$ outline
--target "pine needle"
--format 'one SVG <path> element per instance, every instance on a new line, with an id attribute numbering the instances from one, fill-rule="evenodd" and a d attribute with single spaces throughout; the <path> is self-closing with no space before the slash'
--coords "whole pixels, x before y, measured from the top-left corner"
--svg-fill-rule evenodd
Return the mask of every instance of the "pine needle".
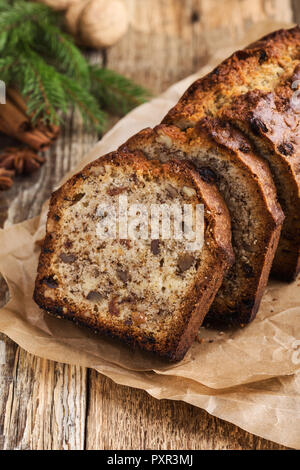
<path id="1" fill-rule="evenodd" d="M 101 68 L 95 65 L 90 66 L 81 52 L 74 43 L 73 39 L 62 30 L 62 16 L 54 12 L 47 5 L 21 0 L 0 0 L 0 79 L 5 82 L 7 87 L 11 86 L 19 90 L 27 104 L 28 114 L 33 121 L 40 119 L 52 123 L 62 122 L 63 118 L 69 107 L 73 106 L 79 110 L 87 127 L 102 131 L 105 125 L 106 117 L 104 110 L 120 115 L 125 114 L 134 107 L 142 103 L 149 97 L 149 93 L 130 80 L 111 70 Z"/>
<path id="2" fill-rule="evenodd" d="M 93 65 L 90 68 L 90 73 L 92 84 L 92 91 L 106 110 L 118 115 L 123 115 L 138 105 L 143 103 L 149 99 L 150 93 L 140 86 L 136 84 L 127 78 L 112 70 L 108 69 L 102 69 Z"/>

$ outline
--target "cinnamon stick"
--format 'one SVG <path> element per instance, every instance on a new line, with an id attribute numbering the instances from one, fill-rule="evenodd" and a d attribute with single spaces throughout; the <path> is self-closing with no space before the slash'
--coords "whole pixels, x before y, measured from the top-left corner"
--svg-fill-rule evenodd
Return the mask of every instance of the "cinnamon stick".
<path id="1" fill-rule="evenodd" d="M 46 124 L 39 120 L 34 128 L 33 128 L 29 118 L 26 114 L 26 103 L 20 94 L 15 89 L 8 89 L 8 99 L 6 105 L 0 105 L 0 131 L 28 145 L 34 150 L 39 151 L 48 149 L 53 141 L 57 139 L 59 132 L 59 127 L 51 124 Z"/>
<path id="2" fill-rule="evenodd" d="M 14 105 L 18 107 L 21 112 L 25 115 L 27 115 L 27 107 L 25 102 L 20 94 L 15 89 L 11 88 L 7 88 L 7 95 L 9 98 L 14 104 Z"/>
<path id="3" fill-rule="evenodd" d="M 58 137 L 59 133 L 60 130 L 58 126 L 51 124 L 46 124 L 39 120 L 36 125 L 35 127 L 37 128 L 48 137 L 52 140 L 54 140 Z M 12 88 L 8 88 L 7 93 L 9 97 L 12 101 L 19 109 L 22 112 L 26 115 L 27 115 L 27 108 L 26 103 L 22 96 L 20 95 L 18 91 Z"/>
<path id="4" fill-rule="evenodd" d="M 59 134 L 60 130 L 58 126 L 51 124 L 46 124 L 41 121 L 38 121 L 36 128 L 37 129 L 44 134 L 51 140 L 53 141 L 56 140 Z"/>
<path id="5" fill-rule="evenodd" d="M 6 120 L 2 120 L 0 116 L 0 131 L 7 135 L 8 135 L 26 144 L 36 151 L 43 151 L 49 148 L 51 144 L 51 140 L 40 132 L 36 130 L 24 132 L 17 131 L 9 126 Z"/>

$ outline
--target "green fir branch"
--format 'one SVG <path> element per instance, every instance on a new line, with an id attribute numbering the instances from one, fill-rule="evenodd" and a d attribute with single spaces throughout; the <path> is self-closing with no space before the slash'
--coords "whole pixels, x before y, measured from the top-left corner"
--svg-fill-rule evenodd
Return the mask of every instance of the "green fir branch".
<path id="1" fill-rule="evenodd" d="M 144 102 L 149 97 L 149 93 L 132 81 L 113 71 L 89 64 L 70 36 L 62 30 L 62 16 L 54 12 L 46 5 L 22 0 L 0 0 L 0 79 L 6 82 L 6 86 L 12 86 L 17 88 L 26 101 L 28 114 L 33 121 L 39 119 L 55 123 L 61 122 L 69 106 L 73 106 L 79 110 L 87 127 L 102 131 L 105 125 L 106 117 L 105 110 L 118 115 L 123 115 L 136 106 Z"/>
<path id="2" fill-rule="evenodd" d="M 127 78 L 112 70 L 108 69 L 102 69 L 94 65 L 90 65 L 90 73 L 92 85 L 92 91 L 104 108 L 113 113 L 119 115 L 123 115 L 125 114 L 135 107 L 143 103 L 149 99 L 150 93 L 140 86 L 136 84 Z"/>
<path id="3" fill-rule="evenodd" d="M 88 87 L 90 86 L 89 67 L 86 60 L 79 50 L 74 44 L 69 35 L 63 33 L 57 26 L 47 25 L 47 28 L 41 27 L 40 36 L 43 40 L 37 44 L 38 50 L 52 62 L 56 64 L 57 68 L 63 73 L 80 82 L 83 86 Z"/>
<path id="4" fill-rule="evenodd" d="M 100 109 L 96 100 L 92 94 L 91 94 L 77 83 L 68 77 L 61 75 L 61 79 L 65 92 L 68 96 L 73 105 L 78 108 L 84 121 L 87 126 L 90 126 L 99 131 L 102 131 L 106 120 L 106 116 L 104 112 Z"/>
<path id="5" fill-rule="evenodd" d="M 66 112 L 68 104 L 66 99 L 64 90 L 62 86 L 60 77 L 55 68 L 47 64 L 33 51 L 26 47 L 26 63 L 22 63 L 23 57 L 16 68 L 16 75 L 20 91 L 22 95 L 27 97 L 27 111 L 34 123 L 39 118 L 55 123 L 59 122 L 57 111 L 59 108 L 62 112 Z"/>

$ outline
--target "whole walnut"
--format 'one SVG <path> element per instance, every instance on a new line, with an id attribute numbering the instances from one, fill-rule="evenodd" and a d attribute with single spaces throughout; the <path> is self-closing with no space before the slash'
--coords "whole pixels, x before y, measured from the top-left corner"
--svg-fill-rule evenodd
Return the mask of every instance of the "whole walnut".
<path id="1" fill-rule="evenodd" d="M 78 38 L 79 26 L 79 22 L 81 15 L 82 12 L 85 7 L 90 0 L 80 0 L 82 1 L 72 3 L 68 9 L 65 15 L 65 19 L 66 27 L 69 33 Z"/>
<path id="2" fill-rule="evenodd" d="M 127 11 L 122 1 L 118 0 L 82 0 L 81 2 L 71 5 L 66 14 L 66 25 L 69 32 L 74 35 L 79 43 L 94 48 L 103 48 L 111 46 L 117 42 L 127 31 L 129 21 Z"/>

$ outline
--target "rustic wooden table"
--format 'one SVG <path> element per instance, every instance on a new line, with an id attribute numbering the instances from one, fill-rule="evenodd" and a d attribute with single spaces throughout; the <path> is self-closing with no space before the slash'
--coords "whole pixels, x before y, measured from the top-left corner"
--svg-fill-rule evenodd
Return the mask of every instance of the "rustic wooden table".
<path id="1" fill-rule="evenodd" d="M 181 402 L 157 401 L 141 391 L 118 385 L 94 371 L 44 360 L 30 355 L 6 337 L 0 335 L 0 347 L 6 349 L 6 359 L 4 364 L 0 364 L 0 449 L 232 449 L 285 449 L 283 447 L 250 434 L 233 425 L 212 417 L 206 412 Z M 123 73 L 157 93 L 201 67 L 216 49 L 237 42 L 254 23 L 267 20 L 296 21 L 300 16 L 300 0 L 124 0 L 130 11 L 132 21 L 129 33 L 115 46 L 104 53 L 93 53 L 91 59 Z M 41 170 L 30 178 L 18 180 L 12 189 L 0 194 L 0 223 L 16 223 L 38 214 L 42 204 L 66 172 L 74 167 L 97 140 L 97 136 L 85 132 L 76 114 L 71 113 L 57 143 L 48 153 L 46 163 Z M 5 282 L 0 280 L 0 295 L 4 304 L 7 295 Z"/>

